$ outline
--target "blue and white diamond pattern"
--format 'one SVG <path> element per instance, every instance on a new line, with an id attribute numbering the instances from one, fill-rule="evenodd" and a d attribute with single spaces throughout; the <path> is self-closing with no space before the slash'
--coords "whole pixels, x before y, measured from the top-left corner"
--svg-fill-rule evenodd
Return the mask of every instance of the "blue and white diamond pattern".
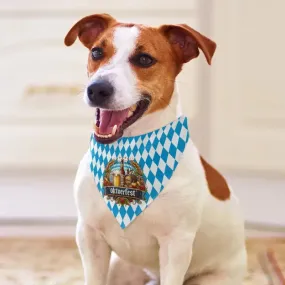
<path id="1" fill-rule="evenodd" d="M 92 133 L 90 147 L 92 160 L 90 164 L 91 171 L 93 172 L 95 181 L 99 190 L 107 205 L 123 229 L 127 227 L 136 217 L 142 213 L 159 194 L 164 188 L 166 184 L 173 174 L 184 151 L 189 138 L 188 120 L 186 116 L 181 116 L 175 121 L 157 130 L 139 136 L 131 137 L 124 137 L 111 144 L 101 144 L 97 142 Z M 139 204 L 123 205 L 118 205 L 115 201 L 109 200 L 104 196 L 103 179 L 104 171 L 110 159 L 120 157 L 126 156 L 135 160 L 140 166 L 143 171 L 147 189 L 145 196 L 145 200 Z"/>

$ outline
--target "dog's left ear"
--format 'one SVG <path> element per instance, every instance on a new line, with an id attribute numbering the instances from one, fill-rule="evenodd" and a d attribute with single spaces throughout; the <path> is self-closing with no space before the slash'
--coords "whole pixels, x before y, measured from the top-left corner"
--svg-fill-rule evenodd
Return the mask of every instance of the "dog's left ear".
<path id="1" fill-rule="evenodd" d="M 116 24 L 116 20 L 108 14 L 95 14 L 83 18 L 76 23 L 74 25 L 69 31 L 66 36 L 64 40 L 65 45 L 70 46 L 77 40 L 77 36 L 83 45 L 90 49 L 92 45 L 102 32 L 111 26 Z"/>
<path id="2" fill-rule="evenodd" d="M 189 61 L 194 58 L 198 57 L 200 48 L 202 50 L 207 60 L 208 64 L 211 64 L 211 60 L 213 56 L 216 49 L 216 45 L 213 41 L 206 37 L 201 34 L 185 24 L 179 25 L 164 25 L 159 27 L 159 31 L 165 35 L 172 46 L 181 64 L 185 63 Z"/>

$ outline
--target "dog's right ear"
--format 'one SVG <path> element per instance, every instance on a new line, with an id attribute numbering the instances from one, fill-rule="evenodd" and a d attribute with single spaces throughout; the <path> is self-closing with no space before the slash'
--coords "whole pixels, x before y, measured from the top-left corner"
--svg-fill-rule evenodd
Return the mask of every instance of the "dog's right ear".
<path id="1" fill-rule="evenodd" d="M 92 45 L 99 35 L 106 29 L 115 24 L 116 24 L 116 20 L 108 14 L 94 14 L 96 15 L 91 15 L 83 18 L 76 23 L 70 30 L 65 37 L 64 42 L 66 46 L 71 46 L 75 42 L 78 37 L 82 44 L 89 49 L 92 48 Z"/>

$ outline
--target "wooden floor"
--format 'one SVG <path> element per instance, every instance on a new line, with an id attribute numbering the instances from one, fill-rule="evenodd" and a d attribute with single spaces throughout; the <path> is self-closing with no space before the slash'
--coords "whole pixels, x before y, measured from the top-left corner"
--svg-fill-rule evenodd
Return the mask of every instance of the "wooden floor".
<path id="1" fill-rule="evenodd" d="M 82 285 L 83 283 L 81 263 L 79 258 L 75 243 L 72 239 L 0 239 L 0 285 Z M 259 254 L 265 252 L 269 247 L 275 252 L 278 263 L 285 273 L 285 239 L 252 239 L 247 242 L 249 267 L 248 274 L 244 284 L 249 285 L 269 285 L 268 280 L 261 267 L 258 261 Z"/>

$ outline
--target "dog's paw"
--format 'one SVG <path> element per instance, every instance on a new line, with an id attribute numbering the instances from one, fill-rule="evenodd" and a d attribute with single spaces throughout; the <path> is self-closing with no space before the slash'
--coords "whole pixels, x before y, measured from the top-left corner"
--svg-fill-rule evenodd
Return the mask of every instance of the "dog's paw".
<path id="1" fill-rule="evenodd" d="M 117 258 L 111 265 L 110 267 L 108 279 L 108 285 L 147 285 L 145 284 L 152 285 L 157 285 L 154 283 L 149 283 L 150 279 L 148 275 L 140 268 L 136 266 L 130 264 L 126 262 L 119 258 Z"/>

